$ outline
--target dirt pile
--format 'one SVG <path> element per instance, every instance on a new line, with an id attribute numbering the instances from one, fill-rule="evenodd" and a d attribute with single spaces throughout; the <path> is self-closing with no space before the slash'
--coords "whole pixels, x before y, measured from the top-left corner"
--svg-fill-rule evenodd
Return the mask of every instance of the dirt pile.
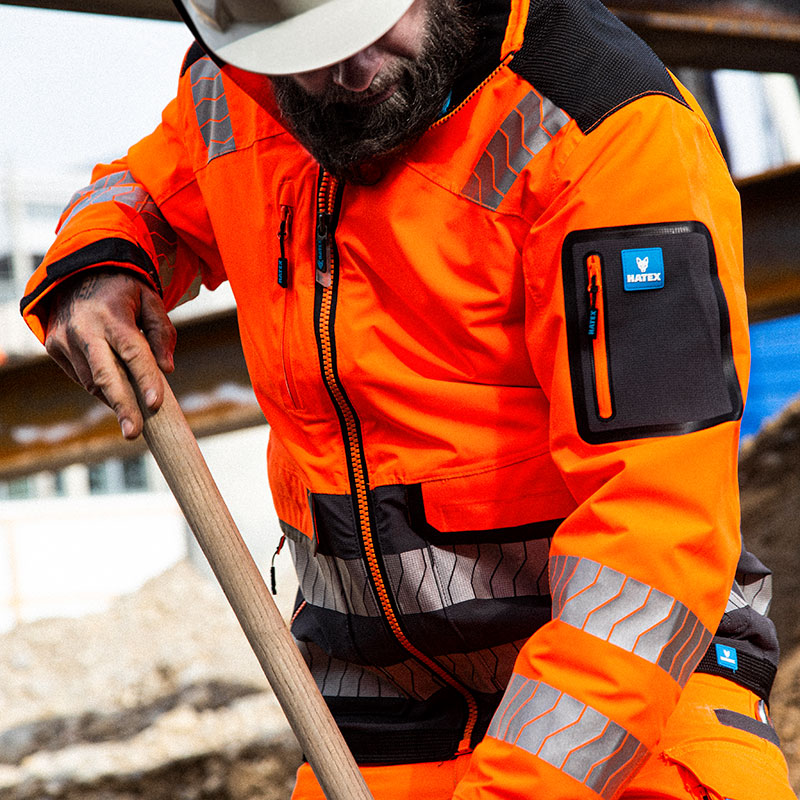
<path id="1" fill-rule="evenodd" d="M 788 761 L 795 791 L 800 793 L 800 617 L 797 612 L 800 595 L 800 401 L 791 404 L 742 447 L 739 470 L 742 506 L 742 528 L 747 547 L 773 570 L 774 596 L 770 614 L 777 627 L 782 649 L 781 664 L 772 697 L 772 714 Z"/>
<path id="2" fill-rule="evenodd" d="M 289 728 L 234 617 L 217 586 L 184 562 L 117 603 L 108 612 L 74 620 L 48 620 L 20 626 L 0 639 L 0 800 L 121 800 L 170 798 L 219 800 L 283 800 L 288 796 L 300 755 Z"/>

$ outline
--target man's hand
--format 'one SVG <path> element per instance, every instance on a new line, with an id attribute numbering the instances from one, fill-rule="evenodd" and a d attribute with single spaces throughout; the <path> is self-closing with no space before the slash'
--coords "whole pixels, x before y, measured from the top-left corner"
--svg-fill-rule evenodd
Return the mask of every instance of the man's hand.
<path id="1" fill-rule="evenodd" d="M 164 390 L 161 372 L 172 372 L 176 333 L 159 296 L 142 281 L 127 273 L 89 272 L 85 276 L 78 275 L 58 290 L 51 306 L 45 344 L 48 353 L 71 378 L 111 407 L 116 415 L 125 438 L 134 440 L 142 431 L 142 418 L 131 381 L 135 381 L 149 409 L 157 410 L 162 403 Z"/>

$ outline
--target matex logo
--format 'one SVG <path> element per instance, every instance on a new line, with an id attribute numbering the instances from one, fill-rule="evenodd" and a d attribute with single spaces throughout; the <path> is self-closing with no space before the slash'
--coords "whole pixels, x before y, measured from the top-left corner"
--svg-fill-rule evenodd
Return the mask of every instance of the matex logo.
<path id="1" fill-rule="evenodd" d="M 621 251 L 623 271 L 624 290 L 629 291 L 635 291 L 657 289 L 663 288 L 665 283 L 664 276 L 664 261 L 662 248 L 643 248 L 641 249 L 630 249 Z"/>
<path id="2" fill-rule="evenodd" d="M 715 643 L 716 655 L 716 659 L 719 666 L 735 671 L 738 669 L 738 654 L 735 648 L 723 644 Z"/>

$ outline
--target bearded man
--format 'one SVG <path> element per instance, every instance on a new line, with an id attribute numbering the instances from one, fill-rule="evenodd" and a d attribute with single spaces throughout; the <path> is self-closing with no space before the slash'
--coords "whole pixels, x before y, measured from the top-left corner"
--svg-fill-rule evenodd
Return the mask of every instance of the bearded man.
<path id="1" fill-rule="evenodd" d="M 176 336 L 165 313 L 204 286 L 231 282 L 252 385 L 270 426 L 269 471 L 274 504 L 297 567 L 300 587 L 291 629 L 376 799 L 671 798 L 794 798 L 766 707 L 778 657 L 774 629 L 767 618 L 769 571 L 740 546 L 736 460 L 739 424 L 749 363 L 738 199 L 712 132 L 695 101 L 643 43 L 595 0 L 185 0 L 178 7 L 197 38 L 183 65 L 179 90 L 157 130 L 112 165 L 102 165 L 66 208 L 56 240 L 21 301 L 26 320 L 67 374 L 112 406 L 128 439 L 139 435 L 142 423 L 128 373 L 153 410 L 159 406 Z M 308 766 L 302 766 L 294 798 L 322 797 Z"/>

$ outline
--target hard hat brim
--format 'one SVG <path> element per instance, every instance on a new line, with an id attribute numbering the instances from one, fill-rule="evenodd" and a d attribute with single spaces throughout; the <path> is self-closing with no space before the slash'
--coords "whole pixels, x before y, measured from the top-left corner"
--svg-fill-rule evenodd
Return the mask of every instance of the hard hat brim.
<path id="1" fill-rule="evenodd" d="M 199 36 L 203 45 L 222 60 L 243 70 L 269 75 L 301 73 L 323 68 L 347 59 L 379 39 L 393 27 L 413 4 L 414 0 L 331 0 L 280 22 L 264 25 L 233 22 L 224 32 L 211 27 L 190 2 L 176 0 Z"/>

